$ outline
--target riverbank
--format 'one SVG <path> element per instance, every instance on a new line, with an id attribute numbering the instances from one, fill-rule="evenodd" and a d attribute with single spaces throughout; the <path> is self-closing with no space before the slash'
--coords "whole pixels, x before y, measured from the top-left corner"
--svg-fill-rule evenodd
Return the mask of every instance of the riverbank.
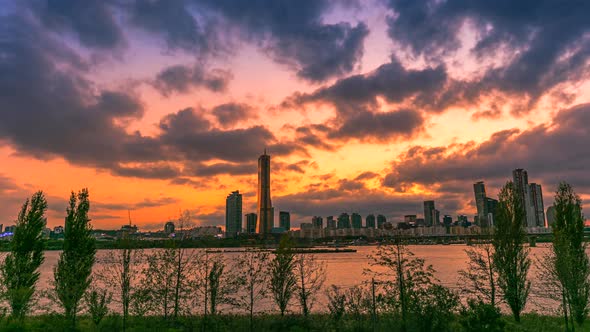
<path id="1" fill-rule="evenodd" d="M 394 332 L 400 330 L 400 321 L 386 316 L 378 316 L 374 324 L 371 315 L 358 316 L 346 315 L 338 323 L 327 314 L 313 314 L 307 319 L 299 315 L 290 315 L 283 317 L 276 315 L 258 315 L 254 318 L 253 331 L 336 331 L 340 332 L 355 331 L 390 331 Z M 201 316 L 187 317 L 181 317 L 175 321 L 170 319 L 166 320 L 161 317 L 129 317 L 126 331 L 202 331 L 213 332 L 220 331 L 245 332 L 250 330 L 248 317 L 244 315 L 220 315 L 206 318 Z M 509 315 L 502 318 L 505 323 L 505 331 L 539 332 L 564 331 L 563 321 L 562 317 L 544 316 L 533 314 L 527 314 L 522 317 L 521 323 L 516 323 Z M 8 322 L 6 318 L 0 322 L 0 331 L 67 331 L 67 324 L 61 316 L 53 315 L 27 317 L 23 326 L 13 322 Z M 97 327 L 89 317 L 83 316 L 78 321 L 78 331 L 123 331 L 123 323 L 121 316 L 107 316 Z M 451 331 L 465 331 L 460 322 L 461 317 L 456 315 L 450 325 Z M 581 328 L 576 327 L 577 331 L 590 331 L 590 323 L 586 322 Z"/>

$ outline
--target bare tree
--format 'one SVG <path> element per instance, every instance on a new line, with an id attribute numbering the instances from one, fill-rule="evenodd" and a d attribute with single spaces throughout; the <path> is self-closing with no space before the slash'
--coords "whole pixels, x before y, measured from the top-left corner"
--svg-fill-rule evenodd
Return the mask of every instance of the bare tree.
<path id="1" fill-rule="evenodd" d="M 300 254 L 295 257 L 294 270 L 297 280 L 296 292 L 301 308 L 303 315 L 307 317 L 316 299 L 317 294 L 321 289 L 326 278 L 326 267 L 325 263 L 318 261 L 315 255 L 307 254 Z"/>
<path id="2" fill-rule="evenodd" d="M 462 293 L 467 294 L 485 302 L 493 306 L 497 306 L 498 292 L 498 274 L 494 267 L 493 254 L 494 256 L 494 246 L 490 243 L 480 243 L 469 249 L 465 250 L 468 257 L 468 265 L 466 269 L 459 272 L 461 283 L 467 287 L 462 289 Z"/>
<path id="3" fill-rule="evenodd" d="M 238 287 L 238 292 L 235 293 L 234 301 L 236 306 L 245 310 L 249 314 L 250 331 L 253 331 L 253 316 L 257 311 L 257 307 L 260 301 L 264 299 L 268 292 L 269 270 L 269 253 L 264 251 L 252 250 L 248 250 L 238 257 L 235 263 L 234 273 L 236 282 Z"/>
<path id="4" fill-rule="evenodd" d="M 271 276 L 270 281 L 270 287 L 274 300 L 277 305 L 282 316 L 284 316 L 288 305 L 296 291 L 297 281 L 294 271 L 295 256 L 293 255 L 291 239 L 285 234 L 281 239 L 279 247 L 275 252 L 275 256 L 270 265 Z"/>
<path id="5" fill-rule="evenodd" d="M 122 238 L 116 242 L 117 249 L 110 251 L 107 257 L 102 258 L 102 268 L 96 274 L 96 279 L 102 283 L 102 285 L 113 292 L 113 301 L 120 304 L 123 318 L 123 330 L 126 329 L 131 303 L 133 298 L 133 294 L 138 286 L 141 272 L 140 268 L 141 260 L 143 256 L 143 250 L 138 248 L 138 243 L 128 234 L 123 234 Z"/>

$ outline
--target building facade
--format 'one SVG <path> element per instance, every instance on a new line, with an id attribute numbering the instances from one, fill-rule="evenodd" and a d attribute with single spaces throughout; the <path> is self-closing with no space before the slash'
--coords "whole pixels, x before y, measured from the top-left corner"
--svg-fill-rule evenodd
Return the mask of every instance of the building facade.
<path id="1" fill-rule="evenodd" d="M 385 216 L 380 214 L 377 217 L 377 228 L 379 229 L 383 229 L 385 224 L 387 221 Z"/>
<path id="2" fill-rule="evenodd" d="M 543 201 L 542 190 L 541 185 L 534 183 L 529 184 L 530 200 L 531 204 L 529 208 L 529 212 L 533 220 L 536 227 L 546 227 L 545 218 L 544 206 Z"/>
<path id="3" fill-rule="evenodd" d="M 274 209 L 272 206 L 271 195 L 270 163 L 270 156 L 266 154 L 266 149 L 263 155 L 260 156 L 258 160 L 258 215 L 259 219 L 258 226 L 258 233 L 263 234 L 270 234 L 272 229 L 274 226 Z"/>
<path id="4" fill-rule="evenodd" d="M 376 228 L 376 219 L 374 215 L 373 214 L 369 214 L 366 218 L 366 223 L 365 221 L 366 228 Z"/>
<path id="5" fill-rule="evenodd" d="M 360 214 L 356 213 L 352 213 L 351 218 L 352 228 L 356 228 L 357 229 L 362 228 L 362 218 Z"/>
<path id="6" fill-rule="evenodd" d="M 286 211 L 280 211 L 279 214 L 279 227 L 282 227 L 285 231 L 289 231 L 291 227 L 290 226 L 290 213 Z"/>
<path id="7" fill-rule="evenodd" d="M 323 228 L 323 218 L 320 216 L 315 216 L 313 217 L 312 218 L 312 223 L 314 228 L 318 228 L 319 229 Z"/>
<path id="8" fill-rule="evenodd" d="M 246 233 L 251 234 L 255 234 L 257 231 L 257 214 L 255 213 L 249 213 L 245 215 L 246 219 L 246 228 L 245 226 Z"/>
<path id="9" fill-rule="evenodd" d="M 351 228 L 350 220 L 350 216 L 346 213 L 342 213 L 338 218 L 337 223 L 337 228 L 340 229 Z"/>
<path id="10" fill-rule="evenodd" d="M 242 228 L 242 196 L 238 191 L 234 191 L 228 195 L 226 199 L 226 214 L 225 231 L 226 237 L 234 237 L 241 232 Z"/>
<path id="11" fill-rule="evenodd" d="M 424 201 L 424 213 L 425 225 L 428 226 L 433 226 L 435 221 L 433 220 L 435 208 L 435 203 L 432 199 L 428 201 Z"/>

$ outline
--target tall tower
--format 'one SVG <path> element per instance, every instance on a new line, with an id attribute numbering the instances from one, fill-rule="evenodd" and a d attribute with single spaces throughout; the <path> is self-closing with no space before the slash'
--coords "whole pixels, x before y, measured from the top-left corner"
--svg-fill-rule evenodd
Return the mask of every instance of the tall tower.
<path id="1" fill-rule="evenodd" d="M 487 217 L 488 213 L 486 203 L 486 195 L 485 186 L 483 181 L 480 181 L 473 184 L 476 205 L 477 211 L 478 219 L 480 226 L 486 226 Z"/>
<path id="2" fill-rule="evenodd" d="M 436 221 L 434 220 L 435 216 L 434 214 L 435 208 L 435 202 L 431 200 L 429 201 L 424 201 L 424 213 L 425 225 L 431 227 L 429 226 L 434 226 L 436 225 Z"/>
<path id="3" fill-rule="evenodd" d="M 521 199 L 522 208 L 524 213 L 527 227 L 536 227 L 536 219 L 531 211 L 530 188 L 528 181 L 528 174 L 526 170 L 522 169 L 514 169 L 513 172 L 513 181 L 516 191 L 520 195 Z"/>
<path id="4" fill-rule="evenodd" d="M 272 206 L 270 184 L 270 156 L 266 154 L 266 149 L 263 155 L 260 156 L 258 160 L 258 214 L 259 218 L 258 227 L 258 233 L 263 234 L 270 234 L 272 229 L 274 226 L 274 210 Z"/>
<path id="5" fill-rule="evenodd" d="M 226 197 L 226 237 L 234 237 L 241 232 L 242 228 L 242 196 L 238 191 L 234 191 Z"/>

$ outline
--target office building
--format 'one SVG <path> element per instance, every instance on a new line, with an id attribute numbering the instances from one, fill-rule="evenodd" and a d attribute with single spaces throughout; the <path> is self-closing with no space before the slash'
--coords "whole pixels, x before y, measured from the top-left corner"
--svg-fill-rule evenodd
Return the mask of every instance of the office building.
<path id="1" fill-rule="evenodd" d="M 435 208 L 435 202 L 431 200 L 427 201 L 424 201 L 424 213 L 425 225 L 428 226 L 433 226 L 435 222 L 433 219 Z"/>
<path id="2" fill-rule="evenodd" d="M 514 169 L 513 172 L 513 181 L 515 189 L 520 198 L 521 203 L 523 212 L 525 217 L 525 225 L 528 227 L 535 227 L 536 224 L 535 219 L 531 214 L 530 208 L 531 204 L 530 199 L 530 189 L 528 181 L 528 174 L 526 170 L 522 169 Z"/>
<path id="3" fill-rule="evenodd" d="M 360 214 L 356 213 L 352 213 L 351 219 L 352 223 L 352 228 L 358 229 L 362 228 L 362 218 Z"/>
<path id="4" fill-rule="evenodd" d="M 417 217 L 416 215 L 405 215 L 404 218 L 404 222 L 409 225 L 415 225 Z M 432 217 L 432 214 L 431 215 Z"/>
<path id="5" fill-rule="evenodd" d="M 485 214 L 486 212 L 485 224 L 481 224 L 481 226 L 487 226 L 491 227 L 494 226 L 494 219 L 495 217 L 498 204 L 498 200 L 492 198 L 486 197 L 485 200 Z"/>
<path id="6" fill-rule="evenodd" d="M 242 196 L 238 191 L 234 191 L 228 195 L 226 199 L 226 214 L 225 231 L 226 237 L 234 237 L 241 232 L 242 228 Z"/>
<path id="7" fill-rule="evenodd" d="M 380 214 L 377 217 L 377 228 L 379 229 L 383 229 L 385 224 L 387 221 L 385 216 Z"/>
<path id="8" fill-rule="evenodd" d="M 351 228 L 350 219 L 349 215 L 347 213 L 343 213 L 338 217 L 337 222 L 337 227 L 338 229 L 342 229 Z"/>
<path id="9" fill-rule="evenodd" d="M 255 234 L 257 230 L 257 214 L 255 213 L 249 213 L 245 215 L 246 219 L 246 228 L 245 226 L 246 233 L 251 234 Z"/>
<path id="10" fill-rule="evenodd" d="M 366 218 L 366 224 L 365 222 L 366 228 L 375 228 L 376 226 L 376 219 L 374 215 L 373 214 L 369 214 Z"/>
<path id="11" fill-rule="evenodd" d="M 337 227 L 336 221 L 333 216 L 328 216 L 326 220 L 327 224 L 326 227 L 329 229 L 336 229 Z"/>
<path id="12" fill-rule="evenodd" d="M 322 229 L 323 227 L 323 218 L 320 216 L 315 216 L 313 217 L 312 218 L 312 223 L 314 228 L 318 229 Z"/>
<path id="13" fill-rule="evenodd" d="M 258 215 L 259 219 L 258 226 L 258 233 L 263 234 L 269 234 L 274 226 L 274 209 L 272 206 L 271 195 L 270 163 L 270 156 L 266 154 L 266 149 L 263 155 L 260 156 L 258 160 Z"/>
<path id="14" fill-rule="evenodd" d="M 282 227 L 285 231 L 289 231 L 290 229 L 290 213 L 285 211 L 280 211 L 279 214 L 279 227 Z"/>
<path id="15" fill-rule="evenodd" d="M 529 210 L 531 217 L 534 221 L 534 225 L 537 227 L 546 227 L 545 220 L 545 216 L 543 200 L 542 191 L 541 185 L 534 183 L 529 184 L 530 200 L 531 204 Z"/>
<path id="16" fill-rule="evenodd" d="M 444 215 L 443 220 L 443 225 L 446 227 L 448 227 L 452 225 L 453 221 L 452 217 L 449 215 Z"/>
<path id="17" fill-rule="evenodd" d="M 483 181 L 480 181 L 473 184 L 476 206 L 477 210 L 478 222 L 481 226 L 486 223 L 484 222 L 487 218 L 486 199 L 487 198 L 485 189 L 485 185 Z"/>

